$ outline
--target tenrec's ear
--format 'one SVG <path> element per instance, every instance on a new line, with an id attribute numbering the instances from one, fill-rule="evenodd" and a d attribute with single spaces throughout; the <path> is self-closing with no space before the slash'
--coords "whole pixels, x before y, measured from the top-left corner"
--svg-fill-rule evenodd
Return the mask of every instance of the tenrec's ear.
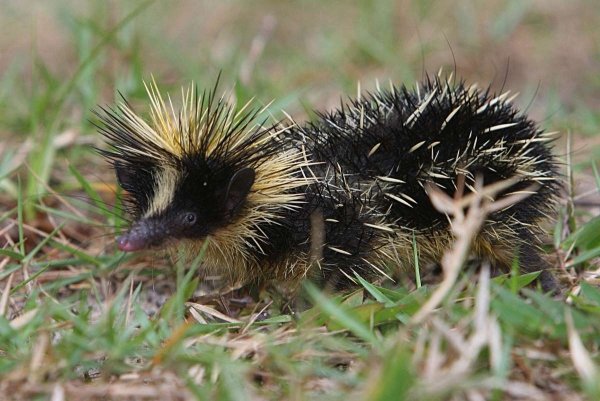
<path id="1" fill-rule="evenodd" d="M 230 180 L 225 197 L 225 208 L 231 217 L 243 203 L 247 196 L 255 180 L 255 171 L 251 168 L 242 168 L 235 173 Z"/>

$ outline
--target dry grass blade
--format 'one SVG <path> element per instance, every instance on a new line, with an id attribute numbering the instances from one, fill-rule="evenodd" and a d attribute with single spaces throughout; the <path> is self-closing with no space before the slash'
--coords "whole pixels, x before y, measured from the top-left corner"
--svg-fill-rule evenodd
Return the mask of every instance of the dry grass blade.
<path id="1" fill-rule="evenodd" d="M 569 310 L 566 310 L 565 319 L 567 324 L 570 354 L 572 360 L 575 368 L 580 376 L 586 384 L 591 384 L 598 380 L 598 370 L 591 357 L 589 351 L 586 350 L 577 331 L 574 326 L 572 314 Z"/>
<path id="2" fill-rule="evenodd" d="M 551 399 L 533 383 L 505 378 L 501 375 L 483 376 L 473 380 L 474 375 L 481 374 L 482 357 L 487 357 L 494 372 L 502 370 L 496 368 L 504 357 L 501 327 L 490 308 L 490 267 L 484 264 L 480 277 L 473 313 L 465 317 L 459 325 L 451 325 L 437 316 L 431 317 L 428 323 L 423 326 L 418 338 L 423 342 L 420 347 L 421 351 L 414 353 L 413 362 L 415 366 L 421 366 L 419 386 L 413 395 L 415 399 L 465 399 L 488 400 L 492 391 L 501 391 L 508 399 L 547 400 Z"/>
<path id="3" fill-rule="evenodd" d="M 0 316 L 5 316 L 7 310 L 10 293 L 11 290 L 14 273 L 11 273 L 9 276 L 3 291 L 0 300 Z M 5 258 L 6 261 L 9 258 Z"/>
<path id="4" fill-rule="evenodd" d="M 486 217 L 489 213 L 503 209 L 521 200 L 529 194 L 523 193 L 513 194 L 494 201 L 497 194 L 518 182 L 518 178 L 513 178 L 501 181 L 483 188 L 482 177 L 477 177 L 475 184 L 475 192 L 463 197 L 462 190 L 458 190 L 454 198 L 449 196 L 435 186 L 429 186 L 427 190 L 434 206 L 441 212 L 451 217 L 451 229 L 455 237 L 455 241 L 452 248 L 447 250 L 442 257 L 441 264 L 445 278 L 428 300 L 411 319 L 411 324 L 419 324 L 436 308 L 440 305 L 452 288 L 464 264 L 468 257 L 472 242 L 479 232 Z M 464 176 L 460 175 L 457 188 L 464 188 Z M 464 209 L 468 206 L 466 214 Z M 469 203 L 464 203 L 466 198 Z"/>
<path id="5" fill-rule="evenodd" d="M 216 318 L 229 323 L 241 323 L 241 321 L 226 315 L 211 307 L 197 303 L 187 302 L 186 306 Z"/>

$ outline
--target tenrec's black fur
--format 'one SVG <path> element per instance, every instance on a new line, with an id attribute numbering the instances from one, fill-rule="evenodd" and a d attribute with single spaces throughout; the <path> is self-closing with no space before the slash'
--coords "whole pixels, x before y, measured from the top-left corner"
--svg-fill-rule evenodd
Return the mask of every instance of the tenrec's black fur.
<path id="1" fill-rule="evenodd" d="M 315 174 L 323 179 L 308 187 L 306 204 L 302 210 L 290 214 L 284 221 L 289 222 L 285 228 L 273 227 L 272 238 L 285 237 L 285 242 L 273 242 L 278 254 L 292 252 L 306 242 L 310 213 L 320 209 L 325 220 L 334 219 L 338 223 L 326 224 L 326 243 L 347 251 L 347 255 L 324 248 L 323 270 L 314 272 L 312 276 L 341 287 L 349 284 L 352 269 L 367 277 L 380 274 L 360 259 L 376 251 L 373 242 L 386 234 L 363 224 L 384 221 L 406 232 L 415 232 L 418 244 L 449 231 L 448 217 L 435 210 L 419 178 L 432 164 L 432 151 L 426 145 L 440 141 L 433 151 L 437 153 L 435 165 L 448 179 L 427 178 L 440 185 L 447 194 L 453 195 L 458 176 L 454 168 L 459 154 L 462 165 L 478 158 L 467 170 L 474 176 L 483 175 L 485 185 L 513 177 L 523 162 L 515 158 L 523 145 L 517 144 L 510 147 L 501 159 L 481 156 L 503 139 L 508 143 L 530 139 L 543 133 L 536 124 L 509 104 L 500 101 L 477 115 L 477 110 L 496 96 L 488 91 L 470 93 L 463 83 L 456 85 L 434 79 L 425 81 L 420 88 L 421 96 L 405 87 L 376 92 L 342 105 L 338 110 L 319 114 L 316 121 L 295 126 L 290 134 L 305 145 L 314 160 L 320 163 L 313 167 Z M 527 271 L 545 270 L 548 266 L 539 254 L 538 223 L 553 212 L 559 187 L 557 168 L 547 141 L 530 142 L 529 158 L 536 159 L 535 168 L 550 180 L 541 182 L 536 192 L 512 207 L 489 216 L 486 226 L 495 226 L 503 237 L 492 241 L 492 246 L 517 250 L 521 267 Z M 377 176 L 386 176 L 403 181 L 392 186 L 393 193 L 409 195 L 414 201 L 411 208 L 384 195 L 390 188 L 383 189 L 376 181 Z M 423 101 L 423 97 L 436 88 L 441 91 L 446 90 L 446 96 L 436 96 L 410 125 L 405 122 Z M 511 262 L 495 260 L 493 255 L 477 255 L 490 260 L 500 270 L 507 271 Z M 524 179 L 503 193 L 524 190 L 536 182 Z M 484 133 L 488 127 L 514 122 L 512 127 Z M 552 277 L 544 272 L 542 284 L 549 289 L 553 286 Z M 446 117 L 460 104 L 464 104 L 449 122 L 441 129 Z M 427 144 L 410 153 L 410 148 L 422 141 Z M 377 150 L 369 157 L 369 151 L 379 144 Z M 346 268 L 347 274 L 340 274 Z"/>

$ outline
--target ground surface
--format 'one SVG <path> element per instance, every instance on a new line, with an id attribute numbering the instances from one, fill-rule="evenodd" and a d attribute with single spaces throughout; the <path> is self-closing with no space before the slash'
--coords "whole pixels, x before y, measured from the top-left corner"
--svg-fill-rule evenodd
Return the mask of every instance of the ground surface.
<path id="1" fill-rule="evenodd" d="M 599 178 L 595 162 L 600 149 L 600 11 L 593 1 L 453 1 L 301 2 L 260 1 L 190 2 L 3 2 L 0 6 L 0 325 L 0 400 L 265 400 L 269 399 L 376 400 L 600 400 L 598 364 L 600 298 L 597 257 L 600 253 Z M 548 130 L 562 132 L 555 151 L 563 163 L 566 191 L 555 225 L 550 225 L 546 251 L 567 287 L 563 299 L 552 298 L 526 285 L 534 278 L 516 273 L 490 281 L 487 275 L 461 274 L 438 285 L 379 288 L 365 283 L 363 290 L 333 299 L 308 286 L 308 296 L 317 306 L 301 314 L 291 314 L 282 301 L 265 292 L 257 303 L 235 292 L 219 298 L 202 295 L 211 286 L 197 280 L 194 270 L 151 255 L 124 255 L 115 249 L 114 234 L 127 224 L 120 211 L 113 173 L 92 148 L 103 145 L 90 122 L 94 106 L 114 103 L 118 90 L 139 108 L 146 103 L 142 81 L 154 76 L 162 88 L 174 92 L 193 79 L 201 88 L 211 86 L 220 71 L 223 85 L 233 87 L 240 103 L 254 97 L 259 104 L 270 103 L 276 117 L 283 108 L 297 119 L 311 118 L 313 109 L 335 108 L 340 98 L 355 93 L 358 80 L 365 91 L 374 88 L 376 80 L 411 83 L 442 68 L 468 80 L 521 93 L 516 103 Z M 455 258 L 446 271 L 460 271 L 461 260 Z"/>

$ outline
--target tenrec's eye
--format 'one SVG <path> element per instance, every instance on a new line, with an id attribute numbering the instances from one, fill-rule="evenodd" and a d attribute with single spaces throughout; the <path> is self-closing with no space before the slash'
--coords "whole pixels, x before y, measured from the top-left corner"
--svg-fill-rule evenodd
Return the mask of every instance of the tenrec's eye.
<path id="1" fill-rule="evenodd" d="M 184 215 L 184 222 L 188 225 L 190 226 L 196 223 L 197 218 L 196 214 L 192 212 L 189 212 Z"/>

